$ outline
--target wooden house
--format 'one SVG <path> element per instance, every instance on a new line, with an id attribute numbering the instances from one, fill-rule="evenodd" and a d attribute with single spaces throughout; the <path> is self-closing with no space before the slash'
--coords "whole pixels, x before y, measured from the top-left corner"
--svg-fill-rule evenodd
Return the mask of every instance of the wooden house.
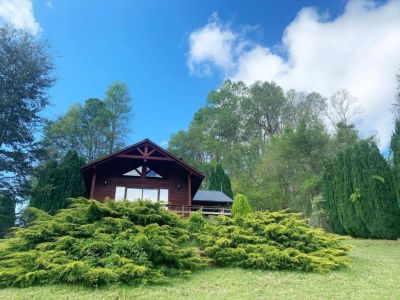
<path id="1" fill-rule="evenodd" d="M 81 169 L 87 191 L 88 197 L 102 201 L 108 197 L 117 201 L 125 199 L 130 200 L 145 199 L 162 202 L 168 208 L 186 215 L 195 210 L 202 210 L 206 214 L 229 214 L 229 210 L 232 200 L 220 191 L 198 191 L 205 176 L 201 172 L 166 150 L 146 138 L 142 141 L 86 164 Z"/>

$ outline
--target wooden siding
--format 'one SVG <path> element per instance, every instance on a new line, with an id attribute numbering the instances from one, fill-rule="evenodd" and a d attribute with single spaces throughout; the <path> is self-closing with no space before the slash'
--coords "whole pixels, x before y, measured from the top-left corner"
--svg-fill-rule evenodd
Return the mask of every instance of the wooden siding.
<path id="1" fill-rule="evenodd" d="M 143 164 L 143 161 L 134 159 L 130 160 L 116 158 L 105 165 L 97 165 L 94 174 L 97 174 L 91 178 L 95 179 L 92 198 L 102 201 L 107 197 L 114 199 L 116 187 L 120 186 L 128 188 L 147 188 L 168 189 L 169 204 L 178 205 L 191 205 L 192 194 L 188 185 L 189 181 L 189 173 L 181 168 L 178 167 L 171 162 L 166 161 L 154 162 L 148 162 L 147 165 L 159 174 L 164 177 L 163 179 L 155 178 L 123 176 L 123 174 Z"/>

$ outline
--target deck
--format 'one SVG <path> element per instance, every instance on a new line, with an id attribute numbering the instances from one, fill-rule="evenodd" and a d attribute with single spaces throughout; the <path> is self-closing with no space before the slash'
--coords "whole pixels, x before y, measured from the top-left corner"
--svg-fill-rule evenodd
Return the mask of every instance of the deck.
<path id="1" fill-rule="evenodd" d="M 182 216 L 189 216 L 191 213 L 199 211 L 205 216 L 220 215 L 230 216 L 231 214 L 231 208 L 227 207 L 213 206 L 188 205 L 180 205 L 166 204 L 163 206 L 167 209 L 175 211 Z"/>

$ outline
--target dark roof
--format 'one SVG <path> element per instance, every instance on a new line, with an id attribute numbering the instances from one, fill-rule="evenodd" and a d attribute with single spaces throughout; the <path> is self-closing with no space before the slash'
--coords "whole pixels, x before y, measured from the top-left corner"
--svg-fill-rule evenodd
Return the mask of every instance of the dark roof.
<path id="1" fill-rule="evenodd" d="M 228 202 L 232 203 L 234 201 L 221 191 L 203 190 L 198 190 L 196 194 L 194 195 L 193 200 L 193 201 L 197 201 L 216 202 Z"/>
<path id="2" fill-rule="evenodd" d="M 150 140 L 146 138 L 146 139 L 132 145 L 100 158 L 90 162 L 87 164 L 81 167 L 81 168 L 83 172 L 93 166 L 99 163 L 109 160 L 113 158 L 119 154 L 122 154 L 136 148 L 142 144 L 148 143 L 149 144 L 154 148 L 155 148 L 160 152 L 170 157 L 176 161 L 179 164 L 186 169 L 191 171 L 192 172 L 196 175 L 202 178 L 204 177 L 204 174 L 173 154 L 166 150 L 161 147 Z"/>

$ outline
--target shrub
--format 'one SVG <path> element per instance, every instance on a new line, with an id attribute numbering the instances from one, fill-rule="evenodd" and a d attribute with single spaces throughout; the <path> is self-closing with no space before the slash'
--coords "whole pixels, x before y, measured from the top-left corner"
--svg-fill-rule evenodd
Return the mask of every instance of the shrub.
<path id="1" fill-rule="evenodd" d="M 188 222 L 188 228 L 189 232 L 193 233 L 194 232 L 200 232 L 203 228 L 205 224 L 206 221 L 200 211 L 197 211 L 189 215 Z"/>
<path id="2" fill-rule="evenodd" d="M 238 216 L 236 217 L 242 216 L 253 211 L 251 206 L 249 202 L 247 197 L 241 194 L 237 194 L 234 199 L 231 212 L 233 216 Z"/>
<path id="3" fill-rule="evenodd" d="M 326 271 L 346 266 L 349 261 L 347 255 L 348 247 L 340 245 L 341 238 L 335 235 L 326 233 L 322 230 L 312 228 L 308 225 L 306 220 L 302 219 L 300 214 L 290 213 L 281 210 L 280 212 L 265 212 L 249 213 L 243 216 L 231 218 L 227 217 L 219 217 L 210 222 L 206 223 L 202 232 L 195 235 L 199 243 L 207 255 L 219 266 L 230 266 L 247 268 L 279 270 Z"/>
<path id="4" fill-rule="evenodd" d="M 94 286 L 123 283 L 158 282 L 172 275 L 185 274 L 208 263 L 208 259 L 200 257 L 198 248 L 188 247 L 189 235 L 185 221 L 174 213 L 162 209 L 158 204 L 145 201 L 139 201 L 134 203 L 107 201 L 103 203 L 93 200 L 81 198 L 71 200 L 71 207 L 60 211 L 52 216 L 35 209 L 30 209 L 29 227 L 17 229 L 7 247 L 0 252 L 0 287 L 15 286 L 27 286 L 54 283 L 76 283 Z"/>

